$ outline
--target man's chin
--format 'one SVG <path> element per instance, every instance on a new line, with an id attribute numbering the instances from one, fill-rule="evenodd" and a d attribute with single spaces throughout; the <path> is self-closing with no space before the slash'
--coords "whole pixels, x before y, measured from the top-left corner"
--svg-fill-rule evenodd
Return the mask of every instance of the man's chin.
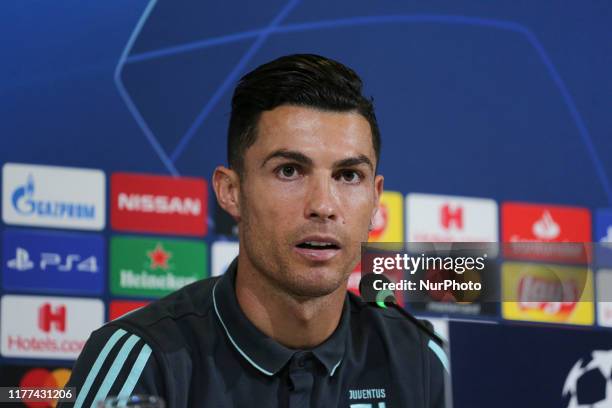
<path id="1" fill-rule="evenodd" d="M 344 277 L 342 273 L 335 268 L 321 268 L 309 268 L 294 275 L 294 279 L 290 279 L 290 290 L 294 295 L 302 297 L 310 297 L 310 298 L 327 296 L 342 288 L 346 289 L 346 285 L 347 281 Z"/>
<path id="2" fill-rule="evenodd" d="M 309 299 L 320 298 L 331 295 L 338 290 L 339 286 L 324 286 L 318 285 L 316 286 L 304 285 L 290 287 L 289 289 L 290 293 L 296 298 Z"/>

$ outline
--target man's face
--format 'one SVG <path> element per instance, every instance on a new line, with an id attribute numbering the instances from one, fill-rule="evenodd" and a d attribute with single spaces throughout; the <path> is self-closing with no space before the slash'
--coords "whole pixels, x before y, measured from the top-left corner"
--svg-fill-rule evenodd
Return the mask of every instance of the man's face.
<path id="1" fill-rule="evenodd" d="M 250 263 L 274 285 L 295 296 L 316 297 L 329 294 L 343 286 L 360 256 L 360 243 L 367 240 L 370 222 L 375 213 L 382 188 L 382 176 L 375 176 L 376 159 L 369 122 L 358 113 L 338 113 L 293 106 L 282 106 L 261 115 L 255 143 L 247 149 L 244 159 L 244 175 L 240 188 L 240 239 Z"/>

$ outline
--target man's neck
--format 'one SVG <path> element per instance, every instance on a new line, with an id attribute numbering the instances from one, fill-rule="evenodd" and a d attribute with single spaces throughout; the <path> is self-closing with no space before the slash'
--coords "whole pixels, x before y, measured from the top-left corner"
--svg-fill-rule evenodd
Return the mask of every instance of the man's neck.
<path id="1" fill-rule="evenodd" d="M 239 262 L 235 287 L 237 300 L 241 309 L 248 319 L 262 332 L 288 348 L 297 349 L 309 349 L 317 346 L 329 338 L 339 324 L 346 295 L 346 289 L 343 285 L 331 294 L 322 297 L 303 299 L 297 298 L 280 290 L 272 285 L 253 268 L 245 262 Z"/>

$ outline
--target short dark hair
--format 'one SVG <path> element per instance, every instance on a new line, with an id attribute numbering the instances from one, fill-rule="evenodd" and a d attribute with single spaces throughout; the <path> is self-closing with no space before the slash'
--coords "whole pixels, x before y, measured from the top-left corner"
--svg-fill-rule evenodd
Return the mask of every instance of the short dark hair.
<path id="1" fill-rule="evenodd" d="M 314 54 L 295 54 L 281 57 L 258 67 L 241 78 L 232 96 L 232 109 L 229 123 L 227 151 L 229 166 L 242 176 L 244 168 L 243 158 L 246 151 L 256 140 L 258 123 L 261 113 L 283 105 L 305 106 L 327 111 L 342 112 L 354 111 L 362 115 L 370 124 L 373 145 L 377 164 L 380 156 L 381 137 L 374 110 L 373 99 L 362 96 L 362 80 L 352 69 L 334 60 Z"/>

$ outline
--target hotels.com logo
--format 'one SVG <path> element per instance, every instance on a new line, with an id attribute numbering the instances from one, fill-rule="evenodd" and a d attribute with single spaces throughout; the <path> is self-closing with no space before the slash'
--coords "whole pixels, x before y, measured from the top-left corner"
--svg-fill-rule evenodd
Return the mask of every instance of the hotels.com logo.
<path id="1" fill-rule="evenodd" d="M 51 331 L 52 326 L 57 331 L 62 332 L 66 332 L 66 306 L 62 305 L 56 306 L 53 311 L 51 304 L 45 303 L 39 308 L 38 323 L 38 327 L 43 331 L 47 333 Z"/>
<path id="2" fill-rule="evenodd" d="M 101 326 L 104 321 L 104 305 L 101 299 L 56 297 L 20 295 L 4 295 L 0 300 L 0 337 L 1 341 L 0 352 L 4 357 L 17 357 L 70 360 L 78 356 L 91 332 Z"/>
<path id="3" fill-rule="evenodd" d="M 146 232 L 181 235 L 204 236 L 207 231 L 207 187 L 205 179 L 126 173 L 114 173 L 111 177 L 111 224 L 113 229 L 123 231 Z"/>
<path id="4" fill-rule="evenodd" d="M 580 292 L 575 282 L 567 280 L 552 280 L 539 277 L 529 276 L 525 276 L 520 279 L 517 292 L 518 294 L 519 308 L 524 311 L 529 310 L 538 310 L 550 315 L 554 315 L 567 316 L 574 310 L 580 297 Z"/>
<path id="5" fill-rule="evenodd" d="M 463 208 L 460 206 L 453 206 L 447 203 L 442 205 L 440 211 L 440 221 L 443 228 L 448 229 L 455 228 L 453 229 L 462 230 L 463 228 Z"/>
<path id="6" fill-rule="evenodd" d="M 497 204 L 494 200 L 481 198 L 411 193 L 406 197 L 406 222 L 407 230 L 405 241 L 411 243 L 440 242 L 498 242 L 498 211 Z"/>

